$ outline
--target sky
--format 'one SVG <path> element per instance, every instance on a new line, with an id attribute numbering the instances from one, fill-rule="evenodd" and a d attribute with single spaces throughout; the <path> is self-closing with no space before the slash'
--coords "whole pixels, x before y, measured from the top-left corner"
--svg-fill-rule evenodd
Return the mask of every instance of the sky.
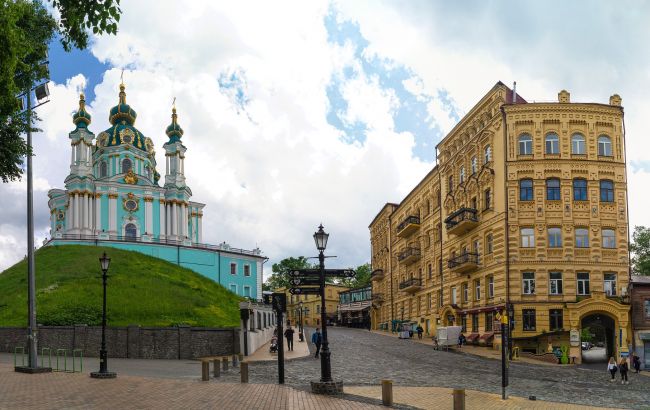
<path id="1" fill-rule="evenodd" d="M 118 35 L 93 36 L 89 49 L 66 54 L 55 40 L 50 46 L 51 102 L 38 108 L 41 132 L 34 136 L 34 192 L 36 244 L 49 237 L 48 189 L 61 188 L 69 171 L 71 115 L 78 106 L 78 93 L 84 91 L 93 121 L 90 128 L 96 135 L 109 127 L 108 112 L 116 104 L 122 69 L 129 104 L 139 113 L 135 126 L 155 142 L 158 163 L 164 166 L 163 145 L 174 96 L 187 150 L 185 173 L 195 201 L 205 203 L 203 241 L 248 249 L 259 247 L 269 259 L 264 271 L 269 275 L 271 264 L 289 256 L 316 256 L 312 236 L 321 222 L 329 234 L 328 265 L 351 268 L 370 261 L 369 224 L 386 202 L 398 202 L 435 166 L 435 146 L 496 82 L 517 83 L 517 92 L 529 101 L 556 101 L 559 90 L 569 90 L 572 101 L 607 103 L 610 95 L 618 92 L 625 108 L 630 224 L 650 226 L 650 215 L 641 209 L 650 199 L 644 183 L 650 176 L 650 127 L 643 118 L 650 112 L 650 52 L 648 48 L 650 3 L 596 1 L 592 2 L 534 1 L 325 1 L 239 2 L 143 0 L 123 3 Z M 11 266 L 26 255 L 26 197 L 24 180 L 0 185 L 3 211 L 0 215 L 0 270 Z"/>

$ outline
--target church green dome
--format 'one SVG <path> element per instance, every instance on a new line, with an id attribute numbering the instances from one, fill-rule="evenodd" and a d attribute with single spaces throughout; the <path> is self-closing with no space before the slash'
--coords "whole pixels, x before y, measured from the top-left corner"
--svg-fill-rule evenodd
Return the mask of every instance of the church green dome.
<path id="1" fill-rule="evenodd" d="M 110 110 L 109 119 L 110 123 L 114 125 L 119 121 L 125 122 L 130 125 L 133 125 L 137 117 L 137 113 L 126 103 L 125 84 L 120 85 L 119 101 L 118 105 L 117 105 Z"/>
<path id="2" fill-rule="evenodd" d="M 85 97 L 83 93 L 80 93 L 79 107 L 78 111 L 73 114 L 73 123 L 79 128 L 86 128 L 91 122 L 91 115 L 86 111 L 85 106 Z"/>
<path id="3" fill-rule="evenodd" d="M 149 150 L 146 143 L 146 137 L 137 129 L 133 125 L 137 116 L 136 112 L 126 103 L 125 85 L 120 85 L 119 101 L 118 105 L 114 107 L 110 110 L 109 119 L 112 125 L 109 129 L 99 134 L 98 139 L 100 146 L 108 147 L 122 145 L 130 145 L 143 151 L 148 152 Z"/>
<path id="4" fill-rule="evenodd" d="M 174 143 L 180 141 L 182 136 L 184 132 L 180 126 L 177 122 L 176 108 L 174 107 L 172 110 L 172 123 L 166 128 L 166 133 L 169 138 L 169 143 Z"/>

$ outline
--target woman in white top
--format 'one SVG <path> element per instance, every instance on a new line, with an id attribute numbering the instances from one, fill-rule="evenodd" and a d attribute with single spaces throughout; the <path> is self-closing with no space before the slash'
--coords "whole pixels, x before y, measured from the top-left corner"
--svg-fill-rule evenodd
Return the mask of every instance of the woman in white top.
<path id="1" fill-rule="evenodd" d="M 611 375 L 610 383 L 615 381 L 615 375 L 618 369 L 617 368 L 616 362 L 614 357 L 610 357 L 607 368 Z"/>

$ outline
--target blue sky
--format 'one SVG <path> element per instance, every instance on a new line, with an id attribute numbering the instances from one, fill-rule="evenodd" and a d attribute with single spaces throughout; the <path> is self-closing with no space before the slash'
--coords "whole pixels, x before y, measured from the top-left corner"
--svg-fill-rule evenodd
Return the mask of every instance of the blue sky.
<path id="1" fill-rule="evenodd" d="M 102 79 L 104 72 L 111 67 L 108 64 L 102 63 L 87 49 L 84 50 L 74 49 L 70 52 L 65 52 L 58 38 L 54 40 L 50 43 L 49 52 L 49 65 L 51 78 L 55 83 L 63 84 L 70 78 L 80 73 L 86 77 L 87 83 L 85 90 L 86 100 L 91 104 L 95 97 L 94 88 Z"/>

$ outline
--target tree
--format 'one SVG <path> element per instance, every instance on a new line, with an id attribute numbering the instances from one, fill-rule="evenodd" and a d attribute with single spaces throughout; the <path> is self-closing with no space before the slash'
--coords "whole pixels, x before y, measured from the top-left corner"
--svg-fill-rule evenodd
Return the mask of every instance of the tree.
<path id="1" fill-rule="evenodd" d="M 88 43 L 88 28 L 96 34 L 115 34 L 120 15 L 119 0 L 80 1 L 76 0 L 50 0 L 53 7 L 59 11 L 61 17 L 58 24 L 39 1 L 19 0 L 0 0 L 0 80 L 0 178 L 4 182 L 18 179 L 22 174 L 23 157 L 32 154 L 21 136 L 28 130 L 38 131 L 33 125 L 39 120 L 34 114 L 28 119 L 18 101 L 17 96 L 32 88 L 34 84 L 41 82 L 48 78 L 47 67 L 41 63 L 46 60 L 48 44 L 55 35 L 59 33 L 64 48 L 69 51 L 72 47 L 85 48 Z"/>
<path id="2" fill-rule="evenodd" d="M 581 329 L 581 341 L 586 342 L 591 342 L 593 339 L 592 334 L 589 328 L 590 327 L 586 327 Z"/>
<path id="3" fill-rule="evenodd" d="M 280 288 L 286 288 L 290 287 L 288 271 L 293 270 L 314 268 L 314 266 L 308 262 L 306 258 L 302 256 L 296 257 L 292 257 L 286 258 L 272 265 L 272 273 L 265 283 L 266 287 L 266 290 L 274 290 Z"/>
<path id="4" fill-rule="evenodd" d="M 357 275 L 353 278 L 346 278 L 341 280 L 340 283 L 345 286 L 353 288 L 357 288 L 361 287 L 366 286 L 370 284 L 372 271 L 371 266 L 368 262 L 364 264 L 359 266 L 355 270 Z"/>
<path id="5" fill-rule="evenodd" d="M 632 238 L 632 244 L 630 245 L 630 249 L 633 254 L 632 259 L 632 269 L 634 273 L 641 275 L 650 275 L 650 228 L 642 226 L 635 226 L 634 232 Z"/>

